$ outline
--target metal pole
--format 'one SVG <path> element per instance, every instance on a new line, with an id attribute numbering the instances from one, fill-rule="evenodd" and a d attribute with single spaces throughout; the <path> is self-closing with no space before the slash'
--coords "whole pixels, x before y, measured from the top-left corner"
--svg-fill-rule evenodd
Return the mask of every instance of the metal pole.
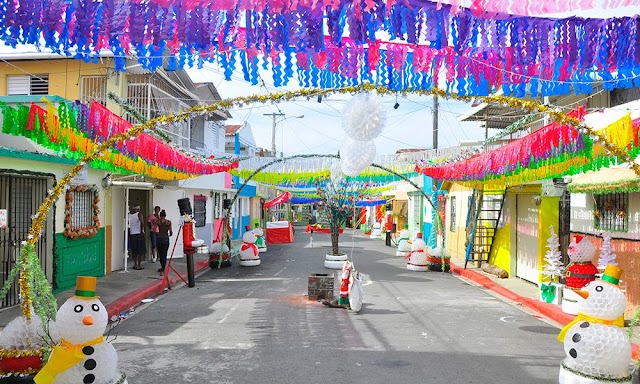
<path id="1" fill-rule="evenodd" d="M 195 282 L 194 273 L 195 275 L 194 268 L 194 257 L 192 252 L 190 252 L 186 255 L 187 259 L 187 263 L 188 283 L 188 287 L 191 287 L 190 288 L 195 286 Z"/>
<path id="2" fill-rule="evenodd" d="M 438 149 L 438 96 L 434 94 L 433 99 L 433 149 L 436 150 Z"/>
<path id="3" fill-rule="evenodd" d="M 272 117 L 272 146 L 271 150 L 274 157 L 276 157 L 275 153 L 276 149 L 275 141 L 276 135 L 276 117 L 282 116 L 286 115 L 282 113 L 271 113 L 269 114 L 263 114 L 263 115 Z"/>

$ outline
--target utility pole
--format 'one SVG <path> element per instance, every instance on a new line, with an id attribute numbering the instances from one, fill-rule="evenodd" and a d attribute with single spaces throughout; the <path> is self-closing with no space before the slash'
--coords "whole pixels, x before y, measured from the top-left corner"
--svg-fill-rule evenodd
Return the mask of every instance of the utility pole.
<path id="1" fill-rule="evenodd" d="M 433 99 L 433 149 L 436 150 L 438 149 L 438 96 L 434 94 Z"/>
<path id="2" fill-rule="evenodd" d="M 276 118 L 281 116 L 285 116 L 285 114 L 283 113 L 271 113 L 269 114 L 263 114 L 263 115 L 272 117 L 272 146 L 271 150 L 272 152 L 272 156 L 276 157 L 276 147 L 275 143 L 276 133 Z"/>

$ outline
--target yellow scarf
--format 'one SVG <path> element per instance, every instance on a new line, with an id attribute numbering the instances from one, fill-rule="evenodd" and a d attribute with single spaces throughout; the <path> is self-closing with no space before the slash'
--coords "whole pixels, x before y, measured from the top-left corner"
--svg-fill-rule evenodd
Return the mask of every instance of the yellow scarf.
<path id="1" fill-rule="evenodd" d="M 33 379 L 36 384 L 49 384 L 53 382 L 58 374 L 72 367 L 84 359 L 85 355 L 82 351 L 83 347 L 97 344 L 103 342 L 103 335 L 84 344 L 73 344 L 61 338 L 60 345 L 54 347 L 49 360 Z"/>
<path id="2" fill-rule="evenodd" d="M 624 327 L 624 316 L 622 315 L 618 318 L 614 320 L 607 320 L 590 316 L 583 313 L 578 313 L 575 319 L 568 324 L 564 327 L 562 329 L 557 337 L 558 341 L 563 342 L 566 334 L 571 327 L 577 323 L 583 321 L 587 321 L 591 323 L 598 323 L 608 325 L 612 325 L 620 327 Z"/>

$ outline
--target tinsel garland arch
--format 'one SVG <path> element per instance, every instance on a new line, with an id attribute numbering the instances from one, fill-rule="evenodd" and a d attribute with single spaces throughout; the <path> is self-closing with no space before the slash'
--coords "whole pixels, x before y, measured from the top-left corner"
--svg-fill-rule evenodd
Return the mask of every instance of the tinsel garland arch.
<path id="1" fill-rule="evenodd" d="M 273 93 L 269 95 L 253 95 L 218 101 L 211 104 L 193 106 L 181 112 L 160 116 L 130 128 L 128 131 L 119 133 L 98 144 L 94 152 L 84 156 L 80 162 L 69 171 L 50 192 L 35 214 L 22 251 L 3 288 L 3 292 L 20 271 L 19 277 L 22 301 L 20 305 L 23 314 L 28 320 L 31 316 L 32 300 L 32 291 L 36 292 L 45 304 L 32 307 L 41 318 L 53 318 L 57 306 L 49 284 L 38 263 L 34 247 L 39 239 L 48 212 L 68 184 L 83 168 L 88 163 L 100 158 L 101 154 L 119 142 L 135 137 L 146 130 L 153 130 L 159 124 L 167 124 L 190 118 L 194 115 L 200 115 L 237 106 L 260 102 L 280 102 L 302 97 L 325 96 L 338 93 L 343 94 L 354 94 L 358 92 L 376 90 L 379 95 L 396 95 L 395 91 L 387 87 L 368 84 L 355 86 L 326 89 L 303 89 L 295 91 Z M 529 100 L 523 100 L 506 96 L 491 95 L 476 98 L 485 103 L 497 103 L 515 108 L 546 113 L 557 122 L 574 126 L 580 131 L 599 139 L 607 151 L 617 156 L 624 162 L 628 162 L 635 173 L 640 176 L 640 165 L 636 164 L 624 150 L 608 140 L 606 136 L 593 130 L 579 121 L 549 107 Z M 472 97 L 453 94 L 447 95 L 445 91 L 437 88 L 411 90 L 412 93 L 428 96 L 448 97 L 467 102 L 471 101 Z M 337 158 L 337 155 L 323 155 Z M 430 198 L 426 196 L 427 200 L 431 202 Z"/>

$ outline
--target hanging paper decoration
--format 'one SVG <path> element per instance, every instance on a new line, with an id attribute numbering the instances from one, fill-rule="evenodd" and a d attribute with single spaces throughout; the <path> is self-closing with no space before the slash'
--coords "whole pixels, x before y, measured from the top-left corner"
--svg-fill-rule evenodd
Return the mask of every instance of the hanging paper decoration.
<path id="1" fill-rule="evenodd" d="M 374 141 L 358 141 L 348 138 L 346 138 L 340 152 L 340 161 L 343 173 L 348 176 L 357 176 L 374 161 L 376 153 L 376 147 Z"/>
<path id="2" fill-rule="evenodd" d="M 2 132 L 26 137 L 37 143 L 57 152 L 62 156 L 80 159 L 85 155 L 95 152 L 98 144 L 117 134 L 125 132 L 131 128 L 131 124 L 97 103 L 92 103 L 91 108 L 79 103 L 69 104 L 63 102 L 56 108 L 49 102 L 46 110 L 34 103 L 29 107 L 21 106 L 14 108 L 7 106 L 2 107 L 3 119 Z M 174 180 L 226 171 L 237 166 L 238 162 L 227 164 L 213 164 L 213 159 L 203 159 L 199 161 L 147 134 L 143 133 L 132 139 L 116 144 L 116 148 L 103 154 L 100 159 L 92 162 L 91 167 L 124 174 L 133 173 L 144 175 L 163 180 Z"/>
<path id="3" fill-rule="evenodd" d="M 594 79 L 599 79 L 606 90 L 640 85 L 640 19 L 635 16 L 603 19 L 566 18 L 562 19 L 479 13 L 481 9 L 496 11 L 504 3 L 474 0 L 472 9 L 429 1 L 337 1 L 225 0 L 128 2 L 124 0 L 75 2 L 60 0 L 0 0 L 0 40 L 11 46 L 29 44 L 88 61 L 110 49 L 117 70 L 124 70 L 126 57 L 133 51 L 143 67 L 152 71 L 167 64 L 169 69 L 203 65 L 207 60 L 221 66 L 227 79 L 240 67 L 246 81 L 258 84 L 260 67 L 270 68 L 275 86 L 285 86 L 295 77 L 302 87 L 336 88 L 368 82 L 387 86 L 393 90 L 428 89 L 438 85 L 443 73 L 447 91 L 465 95 L 486 95 L 499 90 L 518 97 L 593 92 Z M 511 0 L 511 11 L 518 13 L 532 10 L 563 9 L 566 5 L 550 8 L 553 0 Z M 381 32 L 390 37 L 391 42 L 377 39 Z M 604 0 L 617 5 L 619 0 Z"/>
<path id="4" fill-rule="evenodd" d="M 382 132 L 386 123 L 386 111 L 379 96 L 372 92 L 362 92 L 352 97 L 346 104 L 342 112 L 342 126 L 346 134 L 352 139 L 358 141 L 369 141 L 378 137 Z"/>

